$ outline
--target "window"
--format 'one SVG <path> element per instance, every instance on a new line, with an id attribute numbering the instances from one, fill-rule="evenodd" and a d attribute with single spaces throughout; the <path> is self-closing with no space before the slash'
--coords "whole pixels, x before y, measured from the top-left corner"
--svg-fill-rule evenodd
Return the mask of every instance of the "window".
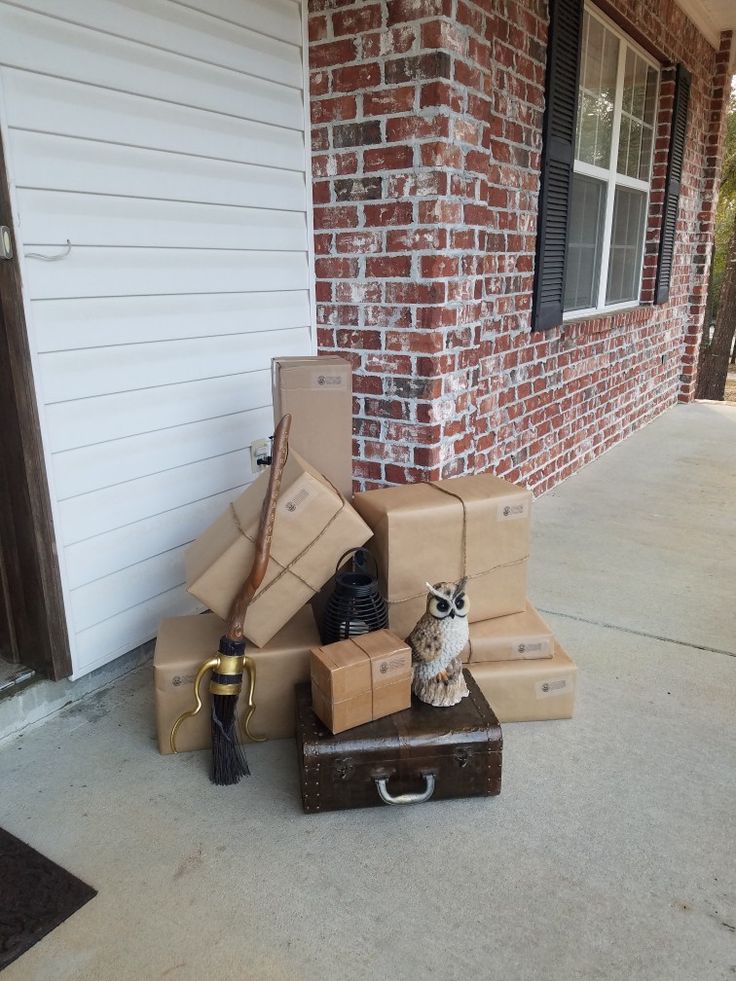
<path id="1" fill-rule="evenodd" d="M 564 316 L 580 316 L 630 305 L 639 299 L 648 206 L 659 74 L 657 66 L 603 17 L 586 8 L 583 13 L 572 185 L 570 195 L 564 298 Z"/>

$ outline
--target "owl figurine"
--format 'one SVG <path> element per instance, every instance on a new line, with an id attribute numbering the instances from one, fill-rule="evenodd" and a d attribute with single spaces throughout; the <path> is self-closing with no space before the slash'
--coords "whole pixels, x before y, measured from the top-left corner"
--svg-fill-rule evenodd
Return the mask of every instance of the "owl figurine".
<path id="1" fill-rule="evenodd" d="M 457 583 L 442 582 L 434 585 L 426 584 L 429 590 L 426 610 L 407 639 L 412 651 L 412 691 L 422 701 L 434 706 L 453 706 L 469 694 L 462 670 L 460 655 L 469 638 L 468 612 L 469 604 L 465 591 L 467 579 L 463 578 Z"/>

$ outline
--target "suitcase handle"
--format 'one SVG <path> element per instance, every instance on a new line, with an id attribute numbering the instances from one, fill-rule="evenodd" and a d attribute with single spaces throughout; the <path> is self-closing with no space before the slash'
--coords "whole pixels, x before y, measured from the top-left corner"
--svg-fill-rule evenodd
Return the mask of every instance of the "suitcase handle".
<path id="1" fill-rule="evenodd" d="M 423 803 L 431 798 L 435 789 L 435 778 L 434 774 L 424 774 L 425 789 L 417 793 L 407 793 L 394 796 L 388 790 L 388 778 L 374 778 L 379 796 L 384 803 L 392 805 L 402 805 Z"/>

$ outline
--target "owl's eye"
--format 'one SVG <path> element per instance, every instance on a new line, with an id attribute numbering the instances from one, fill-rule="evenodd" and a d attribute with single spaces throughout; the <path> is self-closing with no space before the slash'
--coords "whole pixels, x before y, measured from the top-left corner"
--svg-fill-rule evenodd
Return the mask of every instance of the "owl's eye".
<path id="1" fill-rule="evenodd" d="M 445 613 L 449 611 L 450 605 L 448 601 L 444 599 L 438 600 L 436 606 L 439 613 Z"/>
<path id="2" fill-rule="evenodd" d="M 465 598 L 461 596 L 455 600 L 455 606 L 457 610 L 462 610 L 465 606 Z"/>

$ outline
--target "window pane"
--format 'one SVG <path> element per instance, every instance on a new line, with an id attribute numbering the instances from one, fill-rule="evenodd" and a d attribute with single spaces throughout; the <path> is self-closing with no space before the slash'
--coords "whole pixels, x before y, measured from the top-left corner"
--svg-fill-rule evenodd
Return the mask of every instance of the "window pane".
<path id="1" fill-rule="evenodd" d="M 651 67 L 647 67 L 647 80 L 646 93 L 644 107 L 644 121 L 648 126 L 653 126 L 656 106 L 656 98 L 658 75 L 656 71 Z"/>
<path id="2" fill-rule="evenodd" d="M 640 179 L 648 182 L 650 177 L 650 173 L 652 146 L 653 132 L 652 128 L 647 126 L 643 126 L 642 131 L 641 156 L 638 174 L 634 175 Z"/>
<path id="3" fill-rule="evenodd" d="M 611 142 L 619 40 L 598 21 L 586 12 L 584 14 L 576 150 L 577 159 L 603 167 L 608 167 L 610 163 Z"/>
<path id="4" fill-rule="evenodd" d="M 642 259 L 643 236 L 646 213 L 646 195 L 642 192 L 617 186 L 615 193 L 613 219 L 606 296 L 606 303 L 615 303 L 637 299 Z"/>
<path id="5" fill-rule="evenodd" d="M 622 110 L 617 162 L 617 171 L 628 176 L 648 181 L 650 173 L 654 118 L 656 103 L 657 72 L 632 50 L 628 49 L 626 54 L 623 87 Z"/>
<path id="6" fill-rule="evenodd" d="M 569 311 L 594 307 L 597 303 L 605 194 L 606 183 L 576 173 L 573 178 L 567 252 L 565 296 L 565 310 Z"/>

